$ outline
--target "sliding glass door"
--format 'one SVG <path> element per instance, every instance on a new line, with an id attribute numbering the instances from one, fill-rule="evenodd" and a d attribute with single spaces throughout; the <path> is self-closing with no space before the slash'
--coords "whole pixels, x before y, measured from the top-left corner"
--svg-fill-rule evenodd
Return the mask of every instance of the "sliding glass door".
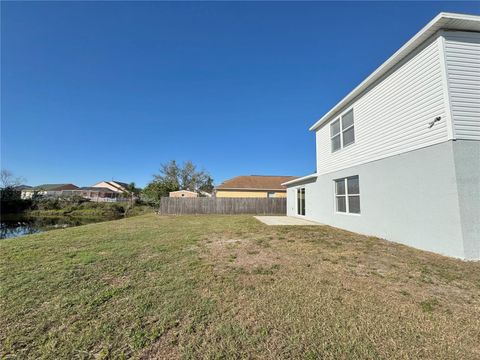
<path id="1" fill-rule="evenodd" d="M 297 214 L 300 215 L 304 216 L 305 214 L 305 188 L 298 188 L 297 191 Z"/>

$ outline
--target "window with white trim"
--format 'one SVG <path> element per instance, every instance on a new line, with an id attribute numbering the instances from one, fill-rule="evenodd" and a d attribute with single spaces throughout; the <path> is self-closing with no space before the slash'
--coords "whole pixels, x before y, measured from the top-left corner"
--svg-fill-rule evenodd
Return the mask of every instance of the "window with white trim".
<path id="1" fill-rule="evenodd" d="M 351 109 L 336 120 L 332 122 L 330 126 L 331 142 L 331 151 L 334 152 L 351 144 L 355 143 L 354 122 L 353 108 Z"/>
<path id="2" fill-rule="evenodd" d="M 336 212 L 345 213 L 360 214 L 360 200 L 359 179 L 359 175 L 350 177 L 339 179 L 334 180 L 335 184 L 335 204 Z"/>

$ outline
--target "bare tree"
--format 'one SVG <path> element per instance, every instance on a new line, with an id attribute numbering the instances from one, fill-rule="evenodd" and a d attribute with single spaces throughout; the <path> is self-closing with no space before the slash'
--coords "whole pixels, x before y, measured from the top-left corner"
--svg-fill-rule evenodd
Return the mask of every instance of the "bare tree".
<path id="1" fill-rule="evenodd" d="M 24 182 L 24 178 L 14 176 L 13 173 L 6 169 L 2 169 L 0 173 L 0 184 L 2 189 L 14 188 L 20 185 Z"/>
<path id="2" fill-rule="evenodd" d="M 23 178 L 13 176 L 13 173 L 3 168 L 0 172 L 0 199 L 2 203 L 2 209 L 4 205 L 5 207 L 4 201 L 17 200 L 20 198 L 20 191 L 16 187 L 20 185 L 24 180 Z"/>

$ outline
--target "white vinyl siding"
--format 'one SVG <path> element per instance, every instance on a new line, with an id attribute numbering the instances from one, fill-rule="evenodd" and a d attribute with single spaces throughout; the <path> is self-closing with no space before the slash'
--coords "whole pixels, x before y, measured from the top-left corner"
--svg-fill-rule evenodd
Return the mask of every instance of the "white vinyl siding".
<path id="1" fill-rule="evenodd" d="M 445 32 L 445 57 L 451 108 L 453 120 L 454 133 L 455 139 L 480 140 L 480 33 L 476 32 Z"/>
<path id="2" fill-rule="evenodd" d="M 448 140 L 447 128 L 445 118 L 445 108 L 439 46 L 435 36 L 422 45 L 394 68 L 380 81 L 363 93 L 353 103 L 349 104 L 322 126 L 318 130 L 316 134 L 317 154 L 317 174 L 324 174 L 439 143 Z M 354 108 L 355 142 L 348 146 L 332 153 L 331 148 L 331 142 L 330 123 L 350 107 Z M 428 124 L 438 116 L 442 118 L 430 128 Z"/>
<path id="3" fill-rule="evenodd" d="M 331 122 L 330 128 L 331 140 L 331 151 L 334 152 L 351 144 L 355 143 L 354 124 L 354 119 L 353 110 L 351 109 L 336 120 Z"/>

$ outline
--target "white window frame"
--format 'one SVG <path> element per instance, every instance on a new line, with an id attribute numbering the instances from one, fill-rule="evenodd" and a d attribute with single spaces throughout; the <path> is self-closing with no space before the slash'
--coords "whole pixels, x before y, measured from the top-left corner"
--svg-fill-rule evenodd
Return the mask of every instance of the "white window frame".
<path id="1" fill-rule="evenodd" d="M 361 216 L 361 201 L 360 186 L 359 175 L 355 175 L 342 178 L 334 179 L 333 181 L 334 205 L 334 213 L 344 215 Z M 360 204 L 360 208 L 358 213 L 350 212 L 349 205 L 349 196 L 358 196 Z M 348 179 L 352 178 L 358 178 L 358 193 L 349 193 L 348 188 Z M 345 197 L 345 212 L 339 211 L 337 209 L 337 197 Z M 341 182 L 339 181 L 344 181 L 345 190 L 345 194 L 341 195 L 337 195 L 337 182 Z"/>
<path id="2" fill-rule="evenodd" d="M 331 148 L 331 152 L 333 153 L 338 151 L 342 149 L 342 133 L 341 122 L 340 118 L 337 118 L 337 119 L 331 122 L 330 125 L 330 130 Z M 340 139 L 340 147 L 337 149 L 333 149 L 333 139 L 337 137 L 341 138 Z M 335 134 L 332 133 L 333 125 L 338 122 L 339 124 L 339 132 Z"/>
<path id="3" fill-rule="evenodd" d="M 353 107 L 351 108 L 350 108 L 346 111 L 342 113 L 339 117 L 334 120 L 330 122 L 330 130 L 331 148 L 331 152 L 334 153 L 339 151 L 351 145 L 355 144 L 356 139 L 355 136 L 355 116 Z M 354 137 L 354 141 L 346 145 L 344 145 L 343 136 L 345 131 L 349 130 L 349 129 L 353 128 Z M 352 112 L 352 115 L 353 121 L 351 125 L 344 129 L 343 126 L 343 118 L 347 113 Z M 336 136 L 340 136 L 340 147 L 334 151 L 333 146 L 333 138 L 338 137 Z M 340 131 L 336 135 L 332 134 L 332 132 L 333 124 L 337 122 L 339 122 Z"/>

